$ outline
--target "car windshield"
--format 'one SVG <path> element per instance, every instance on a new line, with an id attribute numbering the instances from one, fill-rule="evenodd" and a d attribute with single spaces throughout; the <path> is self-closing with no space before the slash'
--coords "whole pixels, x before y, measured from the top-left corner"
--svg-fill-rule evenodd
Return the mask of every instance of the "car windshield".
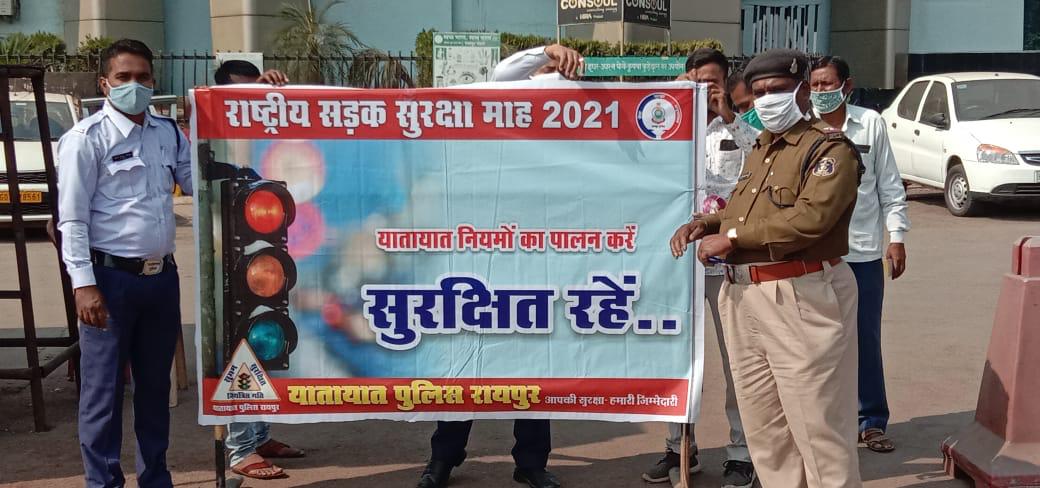
<path id="1" fill-rule="evenodd" d="M 22 141 L 40 141 L 39 126 L 35 103 L 30 101 L 11 101 L 11 108 L 14 139 Z M 75 124 L 69 104 L 65 102 L 47 102 L 47 112 L 51 138 L 55 141 L 59 138 Z"/>
<path id="2" fill-rule="evenodd" d="M 958 120 L 963 121 L 1003 118 L 1040 118 L 1040 80 L 1026 79 L 994 79 L 953 83 L 953 94 Z"/>

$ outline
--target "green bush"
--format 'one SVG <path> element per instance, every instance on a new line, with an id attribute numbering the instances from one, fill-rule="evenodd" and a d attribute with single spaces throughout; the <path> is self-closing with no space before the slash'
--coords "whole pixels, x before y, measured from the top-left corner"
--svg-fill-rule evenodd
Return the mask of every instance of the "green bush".
<path id="1" fill-rule="evenodd" d="M 0 54 L 5 55 L 35 55 L 58 54 L 64 53 L 66 48 L 64 40 L 60 37 L 54 34 L 40 31 L 33 34 L 27 35 L 23 33 L 14 33 L 9 35 L 0 42 Z"/>
<path id="2" fill-rule="evenodd" d="M 115 39 L 105 36 L 95 37 L 89 34 L 80 43 L 77 50 L 78 54 L 83 55 L 100 56 L 101 52 L 113 43 Z"/>
<path id="3" fill-rule="evenodd" d="M 666 42 L 646 42 L 626 43 L 624 54 L 632 56 L 656 56 L 677 55 L 684 56 L 696 49 L 706 47 L 722 50 L 723 46 L 720 41 L 713 39 L 671 42 L 671 53 Z M 418 86 L 425 87 L 432 86 L 432 48 L 434 29 L 420 31 L 416 38 L 415 53 L 418 60 Z M 618 56 L 620 49 L 619 43 L 581 39 L 567 38 L 561 40 L 561 44 L 576 50 L 584 56 Z M 501 33 L 502 56 L 506 57 L 518 51 L 553 43 L 553 39 L 535 35 L 522 35 L 510 33 Z"/>

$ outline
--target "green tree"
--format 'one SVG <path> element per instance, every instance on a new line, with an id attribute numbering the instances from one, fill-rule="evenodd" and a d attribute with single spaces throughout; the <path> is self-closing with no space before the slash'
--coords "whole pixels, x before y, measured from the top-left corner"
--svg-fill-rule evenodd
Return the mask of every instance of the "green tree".
<path id="1" fill-rule="evenodd" d="M 323 7 L 315 9 L 312 0 L 308 0 L 305 8 L 290 4 L 283 4 L 280 14 L 286 25 L 276 36 L 276 55 L 295 58 L 285 63 L 285 70 L 291 78 L 306 83 L 317 83 L 330 84 L 343 80 L 356 87 L 405 87 L 414 85 L 407 71 L 397 59 L 382 51 L 365 46 L 346 23 L 329 19 L 330 9 L 343 4 L 343 0 L 330 0 Z M 344 58 L 350 58 L 350 68 L 344 72 L 339 64 Z"/>

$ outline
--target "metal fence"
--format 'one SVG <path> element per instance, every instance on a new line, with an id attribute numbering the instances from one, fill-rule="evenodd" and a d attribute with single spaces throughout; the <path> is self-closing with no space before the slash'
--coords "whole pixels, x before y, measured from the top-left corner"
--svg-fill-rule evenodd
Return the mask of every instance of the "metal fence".
<path id="1" fill-rule="evenodd" d="M 362 56 L 324 57 L 264 56 L 264 69 L 278 69 L 290 75 L 294 83 L 306 82 L 334 86 L 350 86 L 358 83 L 350 83 L 368 72 L 368 79 L 382 75 L 382 79 L 397 77 L 401 81 L 400 86 L 417 86 L 421 59 L 413 53 L 398 53 L 383 57 Z M 181 53 L 157 53 L 153 61 L 157 93 L 184 96 L 192 87 L 213 84 L 213 76 L 217 66 L 217 58 L 214 53 L 196 51 Z M 49 72 L 82 72 L 99 73 L 100 56 L 91 54 L 79 55 L 57 54 L 34 55 L 26 54 L 0 54 L 0 64 L 23 64 L 41 66 Z"/>

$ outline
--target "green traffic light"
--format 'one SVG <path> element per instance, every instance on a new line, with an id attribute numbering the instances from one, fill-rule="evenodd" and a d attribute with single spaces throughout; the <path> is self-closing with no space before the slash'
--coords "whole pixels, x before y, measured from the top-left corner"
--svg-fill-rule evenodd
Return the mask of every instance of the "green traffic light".
<path id="1" fill-rule="evenodd" d="M 250 346 L 258 358 L 262 361 L 269 361 L 274 359 L 281 355 L 285 350 L 286 346 L 286 339 L 281 325 L 273 321 L 265 320 L 256 323 L 250 328 L 247 339 Z"/>

